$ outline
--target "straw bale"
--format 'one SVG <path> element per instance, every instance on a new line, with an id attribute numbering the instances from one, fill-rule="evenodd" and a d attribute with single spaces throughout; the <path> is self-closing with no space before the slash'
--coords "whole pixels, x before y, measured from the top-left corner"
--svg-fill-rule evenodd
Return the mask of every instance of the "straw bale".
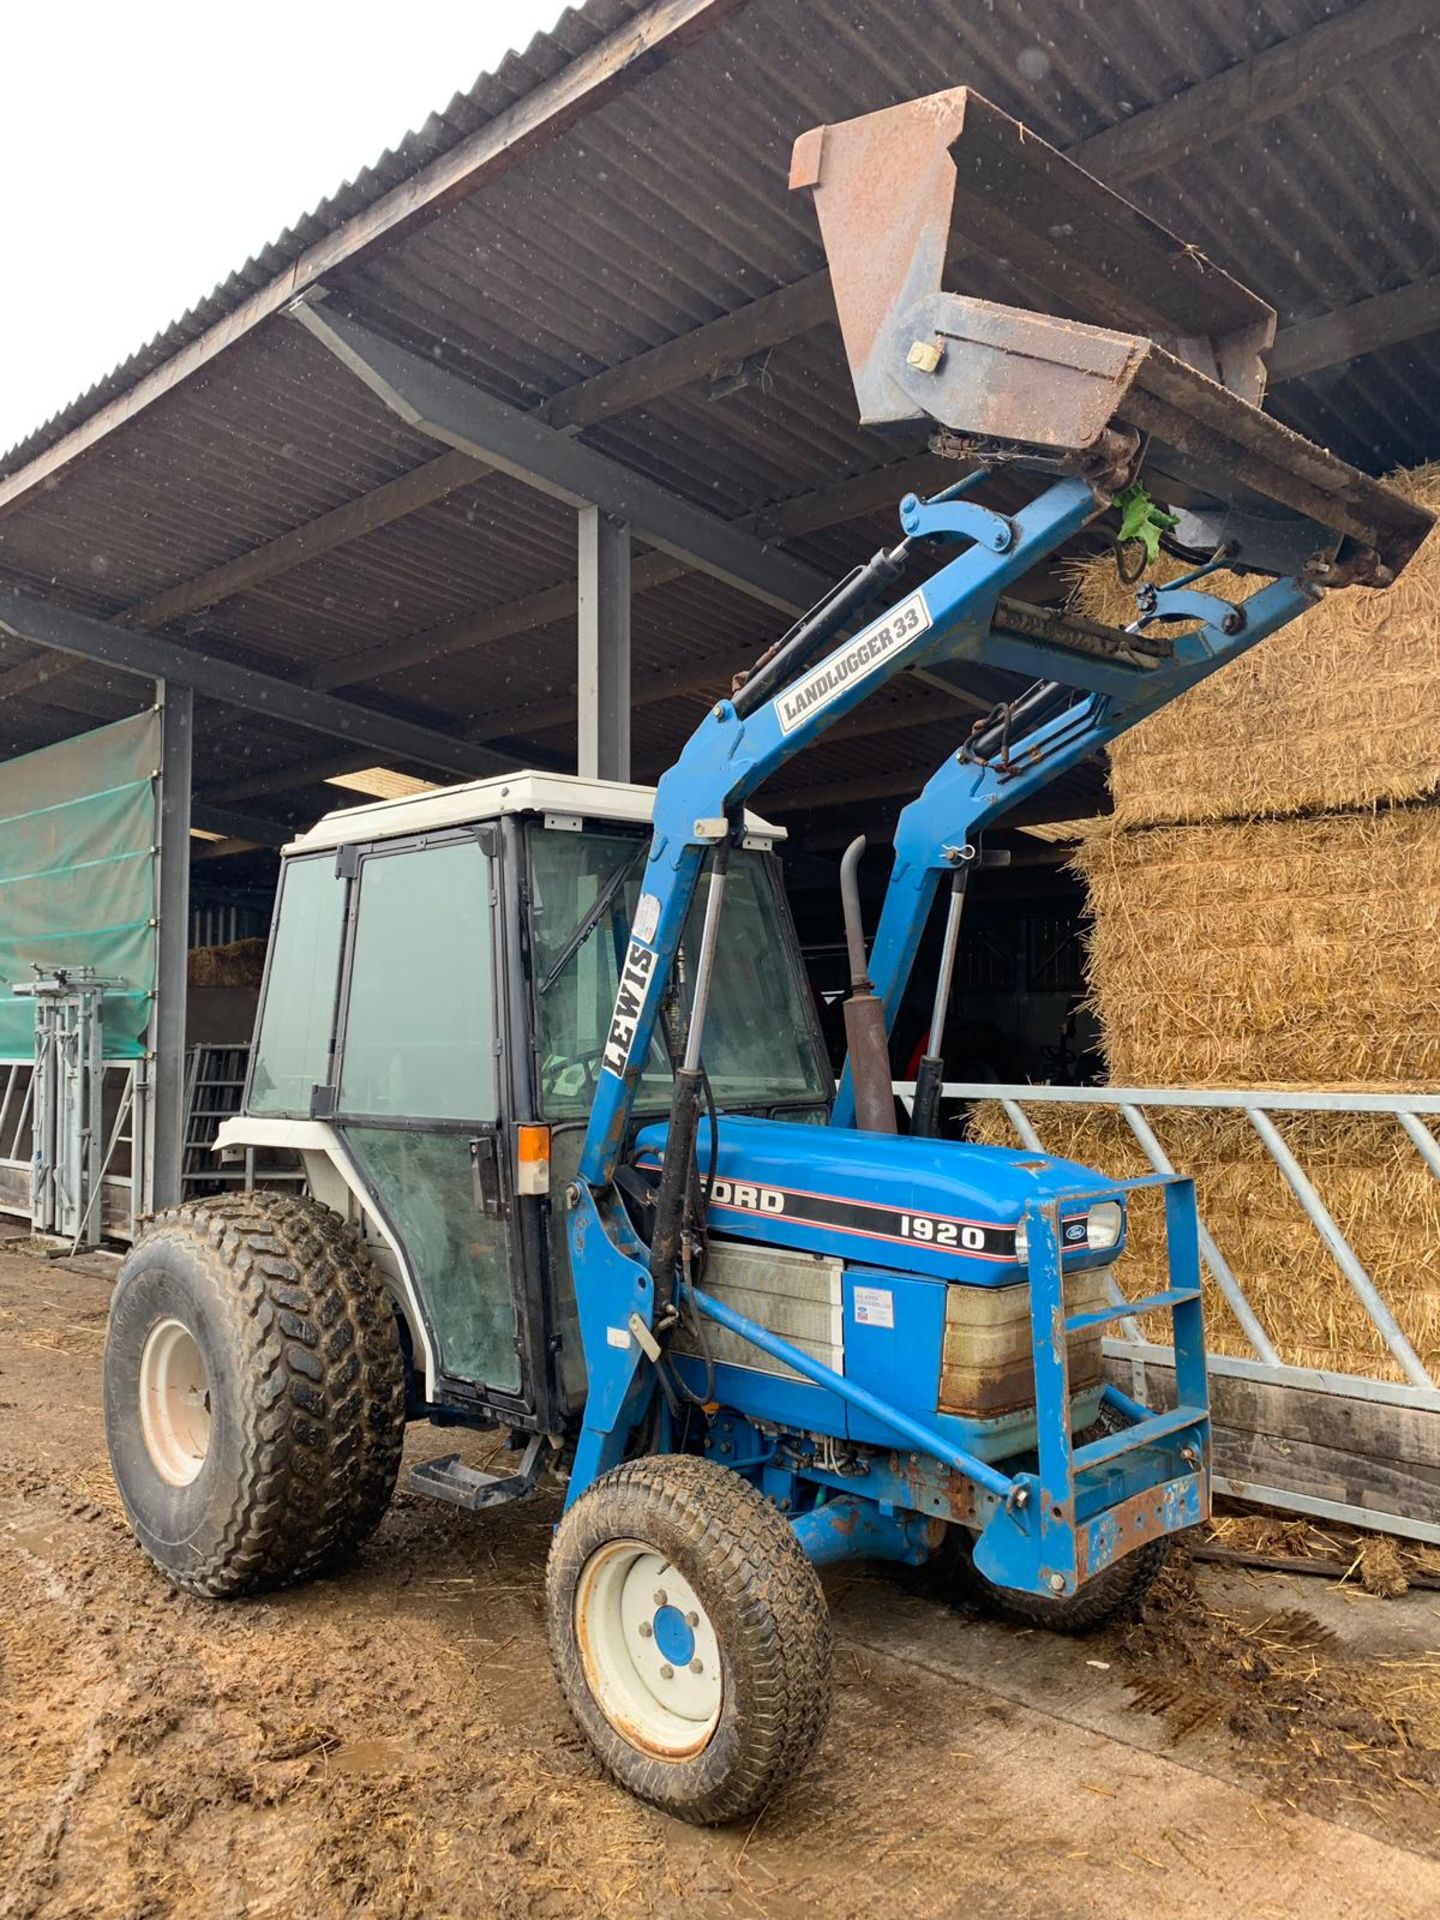
<path id="1" fill-rule="evenodd" d="M 1105 823 L 1088 836 L 1075 859 L 1088 888 L 1095 922 L 1089 936 L 1090 998 L 1103 1027 L 1110 1080 L 1129 1085 L 1419 1087 L 1440 1085 L 1440 807 L 1433 804 L 1322 818 L 1127 830 Z"/>
<path id="2" fill-rule="evenodd" d="M 1403 1375 L 1247 1119 L 1237 1113 L 1152 1109 L 1146 1115 L 1176 1170 L 1195 1176 L 1200 1212 L 1261 1323 L 1286 1363 L 1399 1380 Z M 1440 1188 L 1396 1123 L 1385 1115 L 1275 1114 L 1276 1124 L 1401 1326 L 1432 1372 L 1440 1371 Z M 1152 1171 L 1121 1114 L 1103 1108 L 1046 1105 L 1029 1110 L 1045 1149 L 1120 1179 Z M 1160 1290 L 1165 1280 L 1163 1217 L 1157 1196 L 1141 1194 L 1132 1205 L 1129 1244 L 1115 1272 L 1127 1299 Z M 1214 1351 L 1246 1355 L 1250 1346 L 1207 1269 L 1204 1282 L 1207 1340 Z M 987 1145 L 1022 1145 L 999 1104 L 986 1102 L 972 1116 L 970 1137 Z M 1168 1344 L 1169 1316 L 1155 1315 L 1141 1324 L 1148 1337 Z"/>
<path id="3" fill-rule="evenodd" d="M 190 987 L 258 988 L 262 983 L 267 943 L 264 938 L 239 939 L 226 945 L 191 950 L 188 959 L 187 980 Z"/>
<path id="4" fill-rule="evenodd" d="M 1359 588 L 1330 591 L 1316 608 L 1120 738 L 1111 748 L 1111 782 L 1117 823 L 1130 826 L 1270 816 L 1408 801 L 1440 792 L 1440 533 L 1429 538 L 1394 587 L 1381 593 Z M 1073 567 L 1072 604 L 1083 614 L 1118 625 L 1134 618 L 1134 591 L 1120 583 L 1112 556 L 1104 555 Z M 1393 476 L 1392 485 L 1425 505 L 1440 509 L 1439 463 Z M 1223 597 L 1245 597 L 1268 582 L 1221 572 L 1202 584 Z M 1162 581 L 1181 572 L 1180 564 L 1164 555 L 1153 576 Z"/>

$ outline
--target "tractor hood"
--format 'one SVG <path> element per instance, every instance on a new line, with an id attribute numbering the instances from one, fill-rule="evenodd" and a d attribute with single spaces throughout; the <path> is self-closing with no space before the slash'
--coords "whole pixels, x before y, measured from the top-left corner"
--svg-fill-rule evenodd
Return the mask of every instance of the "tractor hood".
<path id="1" fill-rule="evenodd" d="M 722 1116 L 708 1220 L 716 1233 L 976 1285 L 1012 1285 L 1026 1270 L 1024 1242 L 1016 1236 L 1028 1203 L 1073 1198 L 1073 1206 L 1061 1208 L 1066 1268 L 1112 1261 L 1123 1245 L 1124 1225 L 1104 1247 L 1090 1246 L 1086 1215 L 1097 1202 L 1125 1200 L 1100 1173 L 1073 1162 L 1035 1153 L 923 1138 L 900 1137 L 742 1116 Z M 663 1156 L 667 1127 L 663 1122 L 643 1129 L 636 1140 L 636 1165 L 655 1169 Z M 709 1125 L 701 1121 L 697 1152 L 703 1176 L 710 1161 Z"/>

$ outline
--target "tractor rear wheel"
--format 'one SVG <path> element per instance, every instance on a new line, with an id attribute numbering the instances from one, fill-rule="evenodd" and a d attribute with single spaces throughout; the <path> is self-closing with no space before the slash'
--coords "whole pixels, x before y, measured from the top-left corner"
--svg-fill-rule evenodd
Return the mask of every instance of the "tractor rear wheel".
<path id="1" fill-rule="evenodd" d="M 309 1577 L 345 1557 L 378 1525 L 393 1492 L 403 1439 L 405 1382 L 398 1329 L 388 1294 L 358 1234 L 331 1210 L 308 1198 L 263 1192 L 224 1195 L 162 1212 L 151 1222 L 120 1269 L 110 1307 L 103 1368 L 106 1429 L 112 1469 L 127 1514 L 143 1550 L 176 1585 L 211 1598 L 253 1593 Z"/>
<path id="2" fill-rule="evenodd" d="M 808 1763 L 829 1718 L 831 1627 L 819 1581 L 786 1519 L 737 1473 L 701 1458 L 667 1455 L 629 1461 L 595 1482 L 571 1507 L 555 1533 L 546 1574 L 551 1654 L 568 1706 L 607 1771 L 629 1792 L 693 1824 L 714 1825 L 752 1816 Z"/>
<path id="3" fill-rule="evenodd" d="M 995 1616 L 1021 1624 L 1067 1634 L 1087 1633 L 1117 1618 L 1128 1618 L 1136 1611 L 1169 1559 L 1169 1538 L 1146 1544 L 1101 1571 L 1070 1596 L 1056 1597 L 1009 1589 L 992 1582 L 973 1563 L 974 1536 L 964 1527 L 951 1526 L 932 1562 L 943 1584 L 946 1598 L 970 1603 Z"/>

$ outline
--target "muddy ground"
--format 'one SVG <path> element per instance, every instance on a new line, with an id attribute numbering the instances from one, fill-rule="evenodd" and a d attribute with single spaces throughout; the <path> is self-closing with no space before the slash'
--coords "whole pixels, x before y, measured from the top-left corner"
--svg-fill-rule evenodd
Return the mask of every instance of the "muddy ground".
<path id="1" fill-rule="evenodd" d="M 104 1461 L 98 1368 L 111 1267 L 93 1260 L 79 1270 L 12 1252 L 0 1264 L 0 1920 L 286 1917 L 686 1915 L 689 1920 L 821 1915 L 1093 1920 L 1348 1915 L 1417 1920 L 1440 1912 L 1440 1652 L 1440 1595 L 1383 1600 L 1318 1581 L 1181 1569 L 1137 1624 L 1074 1643 L 1008 1629 L 949 1609 L 915 1576 L 842 1568 L 827 1580 L 838 1632 L 835 1712 L 816 1765 L 745 1830 L 699 1833 L 643 1809 L 603 1781 L 570 1724 L 549 1673 L 541 1611 L 542 1570 L 555 1499 L 472 1518 L 403 1494 L 352 1572 L 258 1604 L 212 1605 L 176 1594 L 147 1566 L 124 1528 Z M 449 1450 L 448 1436 L 417 1429 L 411 1458 Z"/>

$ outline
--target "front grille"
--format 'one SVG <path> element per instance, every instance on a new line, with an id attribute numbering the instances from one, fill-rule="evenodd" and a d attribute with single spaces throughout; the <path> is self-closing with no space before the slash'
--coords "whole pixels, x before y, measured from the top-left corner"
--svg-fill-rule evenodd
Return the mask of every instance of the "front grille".
<path id="1" fill-rule="evenodd" d="M 751 1247 L 711 1239 L 703 1289 L 724 1304 L 782 1338 L 837 1373 L 844 1373 L 843 1262 L 800 1251 Z M 802 1376 L 712 1321 L 705 1328 L 713 1360 L 794 1379 Z M 699 1349 L 688 1327 L 677 1331 L 672 1344 L 678 1353 L 698 1354 Z"/>

